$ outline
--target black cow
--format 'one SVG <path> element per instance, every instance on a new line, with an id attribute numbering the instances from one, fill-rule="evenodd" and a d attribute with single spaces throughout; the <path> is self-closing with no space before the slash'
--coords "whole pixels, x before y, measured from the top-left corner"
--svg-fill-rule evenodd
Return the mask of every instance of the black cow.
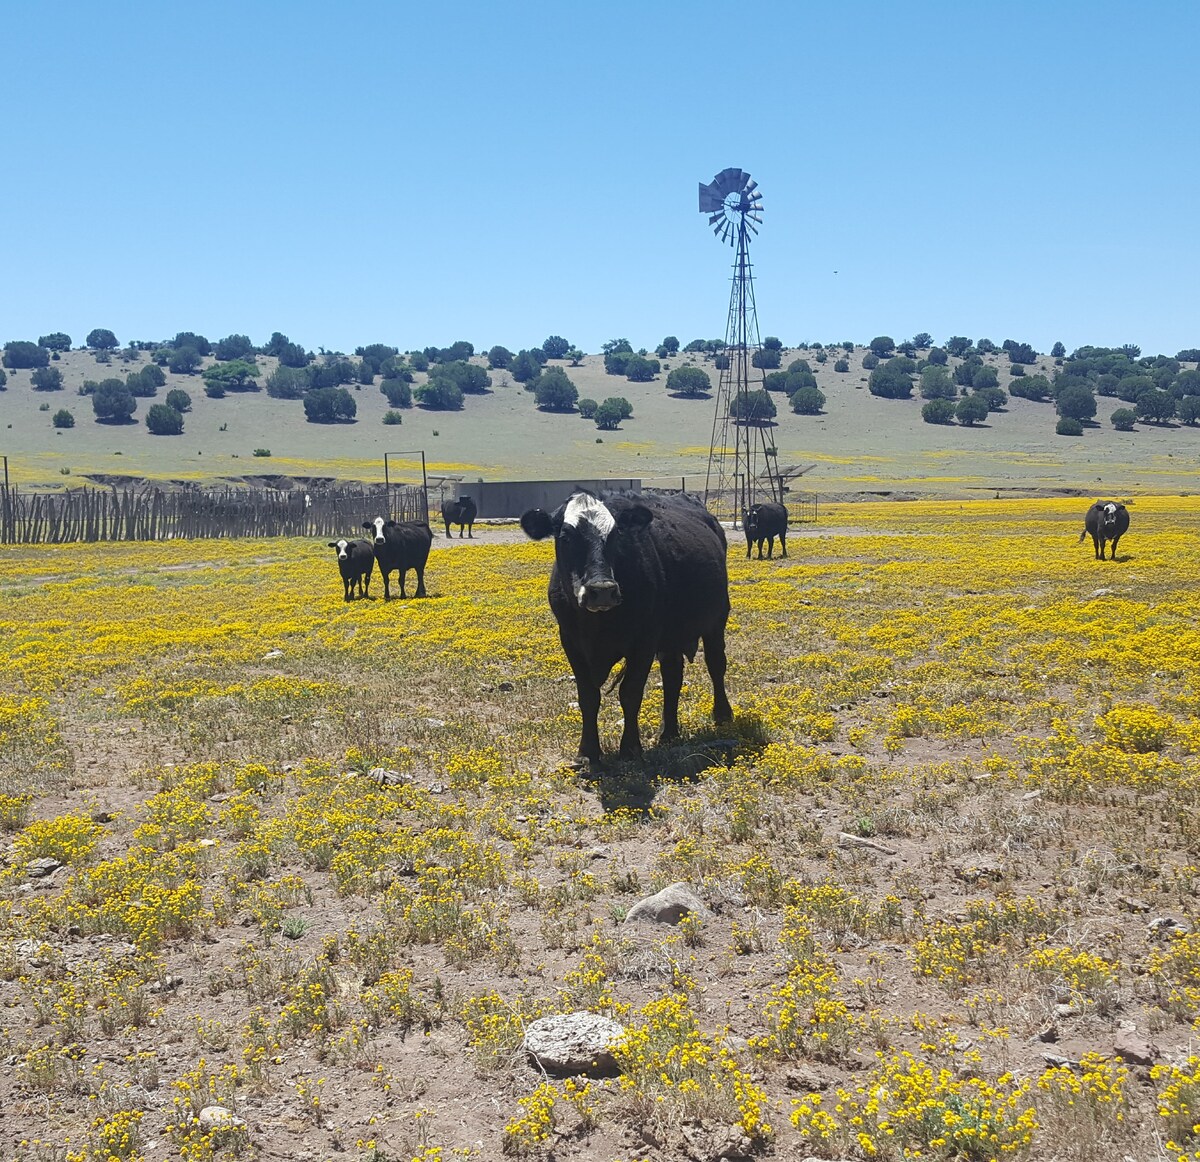
<path id="1" fill-rule="evenodd" d="M 417 579 L 416 597 L 426 597 L 424 571 L 433 536 L 429 523 L 416 521 L 398 522 L 380 516 L 364 522 L 363 527 L 374 532 L 374 552 L 385 587 L 385 601 L 390 599 L 389 575 L 393 570 L 399 573 L 400 598 L 405 598 L 405 575 L 409 568 L 415 570 Z"/>
<path id="2" fill-rule="evenodd" d="M 451 536 L 450 527 L 453 523 L 460 527 L 460 539 L 462 538 L 464 525 L 467 531 L 467 535 L 473 539 L 473 524 L 477 515 L 477 506 L 473 498 L 469 496 L 463 496 L 455 500 L 446 500 L 442 502 L 441 511 L 447 538 Z"/>
<path id="3" fill-rule="evenodd" d="M 747 559 L 751 558 L 751 544 L 758 543 L 758 559 L 762 560 L 764 540 L 768 546 L 768 559 L 772 558 L 774 541 L 777 535 L 780 540 L 782 557 L 787 558 L 786 542 L 788 515 L 784 505 L 771 502 L 755 503 L 743 515 L 744 529 L 747 542 Z"/>
<path id="4" fill-rule="evenodd" d="M 1105 542 L 1111 540 L 1111 559 L 1116 560 L 1117 543 L 1129 526 L 1129 514 L 1123 503 L 1098 501 L 1090 507 L 1085 515 L 1085 527 L 1079 538 L 1080 543 L 1090 534 L 1093 541 L 1096 559 L 1105 559 Z"/>
<path id="5" fill-rule="evenodd" d="M 678 708 L 685 656 L 693 662 L 700 640 L 714 690 L 714 717 L 719 723 L 733 718 L 724 683 L 726 669 L 725 628 L 730 609 L 724 531 L 701 504 L 685 494 L 663 496 L 577 490 L 552 515 L 535 508 L 521 515 L 521 527 L 532 540 L 555 536 L 555 560 L 548 587 L 549 603 L 558 623 L 560 639 L 574 675 L 583 723 L 578 755 L 599 767 L 601 754 L 597 720 L 602 687 L 616 663 L 626 660 L 619 695 L 625 722 L 619 751 L 626 758 L 642 754 L 638 717 L 650 668 L 657 656 L 663 683 L 663 724 L 660 743 L 679 737 Z"/>
<path id="6" fill-rule="evenodd" d="M 344 600 L 349 602 L 352 598 L 357 583 L 358 597 L 369 597 L 369 587 L 375 563 L 375 557 L 371 542 L 363 539 L 350 540 L 342 539 L 328 543 L 328 547 L 336 549 L 339 568 L 344 585 Z"/>

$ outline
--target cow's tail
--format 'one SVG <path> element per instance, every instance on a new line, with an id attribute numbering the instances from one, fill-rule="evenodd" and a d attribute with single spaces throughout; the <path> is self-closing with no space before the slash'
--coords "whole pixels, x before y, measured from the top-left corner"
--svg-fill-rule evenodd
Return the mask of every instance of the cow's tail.
<path id="1" fill-rule="evenodd" d="M 1080 534 L 1077 543 L 1082 543 L 1085 539 L 1087 535 L 1087 530 L 1086 525 L 1084 529 Z"/>
<path id="2" fill-rule="evenodd" d="M 604 695 L 610 694 L 615 687 L 623 680 L 627 667 L 627 660 L 622 659 L 620 665 L 607 683 L 601 690 Z"/>

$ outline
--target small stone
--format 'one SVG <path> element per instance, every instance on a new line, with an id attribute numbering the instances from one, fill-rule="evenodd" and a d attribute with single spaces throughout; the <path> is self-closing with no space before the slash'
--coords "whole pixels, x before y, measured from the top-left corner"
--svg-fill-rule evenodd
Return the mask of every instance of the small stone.
<path id="1" fill-rule="evenodd" d="M 1140 899 L 1126 895 L 1122 895 L 1118 897 L 1118 904 L 1124 910 L 1134 913 L 1145 913 L 1150 911 L 1150 904 Z"/>
<path id="2" fill-rule="evenodd" d="M 504 681 L 498 684 L 497 689 L 502 692 L 510 692 L 516 688 L 512 682 Z"/>
<path id="3" fill-rule="evenodd" d="M 1081 1010 L 1075 1005 L 1067 1003 L 1055 1004 L 1055 1013 L 1057 1017 L 1064 1018 L 1079 1015 Z"/>
<path id="4" fill-rule="evenodd" d="M 411 782 L 411 777 L 395 770 L 375 767 L 368 771 L 368 777 L 381 786 L 393 786 Z"/>
<path id="5" fill-rule="evenodd" d="M 961 861 L 954 867 L 954 873 L 956 877 L 968 883 L 974 883 L 986 879 L 998 880 L 1003 878 L 1005 868 L 1002 860 L 995 856 L 984 854 L 978 854 Z"/>
<path id="6" fill-rule="evenodd" d="M 1057 1026 L 1052 1022 L 1042 1027 L 1035 1035 L 1035 1040 L 1045 1043 L 1053 1043 L 1057 1041 L 1059 1034 Z"/>
<path id="7" fill-rule="evenodd" d="M 436 728 L 441 728 L 446 725 L 445 721 L 437 718 L 430 717 L 424 720 L 427 725 Z"/>
<path id="8" fill-rule="evenodd" d="M 32 878 L 40 878 L 49 876 L 63 865 L 60 861 L 51 857 L 43 857 L 26 862 L 26 873 Z"/>
<path id="9" fill-rule="evenodd" d="M 1171 917 L 1158 917 L 1149 922 L 1148 929 L 1149 939 L 1162 940 L 1187 935 L 1190 931 L 1190 927 L 1186 922 L 1178 921 Z"/>
<path id="10" fill-rule="evenodd" d="M 624 1027 L 607 1017 L 583 1011 L 541 1018 L 530 1023 L 525 1032 L 524 1048 L 546 1072 L 600 1076 L 616 1073 L 616 1064 L 611 1052 L 612 1045 L 626 1033 Z"/>
<path id="11" fill-rule="evenodd" d="M 218 840 L 210 838 L 202 838 L 197 841 L 197 845 L 201 847 L 214 847 L 218 845 Z"/>
<path id="12" fill-rule="evenodd" d="M 831 1086 L 830 1080 L 822 1076 L 812 1069 L 802 1066 L 788 1070 L 785 1076 L 785 1085 L 790 1091 L 803 1093 L 825 1091 Z"/>
<path id="13" fill-rule="evenodd" d="M 1123 1029 L 1116 1034 L 1113 1045 L 1114 1052 L 1127 1063 L 1139 1066 L 1151 1066 L 1160 1055 L 1157 1047 L 1135 1031 Z"/>
<path id="14" fill-rule="evenodd" d="M 1080 1068 L 1080 1062 L 1052 1052 L 1042 1052 L 1042 1058 L 1051 1066 L 1057 1068 L 1066 1068 L 1074 1070 Z"/>
<path id="15" fill-rule="evenodd" d="M 235 1133 L 245 1131 L 247 1127 L 246 1122 L 232 1113 L 228 1108 L 222 1106 L 214 1105 L 205 1107 L 200 1111 L 196 1119 L 201 1129 L 207 1132 L 216 1133 Z"/>
<path id="16" fill-rule="evenodd" d="M 263 660 L 272 660 L 283 656 L 283 651 L 279 649 L 274 649 L 263 655 Z"/>
<path id="17" fill-rule="evenodd" d="M 678 882 L 668 886 L 657 893 L 638 902 L 630 909 L 625 918 L 625 924 L 643 921 L 676 925 L 687 915 L 694 915 L 704 919 L 708 914 L 708 910 L 686 883 Z"/>

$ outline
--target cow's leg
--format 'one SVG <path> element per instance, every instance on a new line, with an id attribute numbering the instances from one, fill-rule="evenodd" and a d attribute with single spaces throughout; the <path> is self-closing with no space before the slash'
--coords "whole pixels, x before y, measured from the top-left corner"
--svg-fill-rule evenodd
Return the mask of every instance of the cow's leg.
<path id="1" fill-rule="evenodd" d="M 582 723 L 578 754 L 579 758 L 588 760 L 595 768 L 603 765 L 598 729 L 598 714 L 601 698 L 601 687 L 588 676 L 591 671 L 585 657 L 574 648 L 560 630 L 560 641 L 572 670 L 575 682 Z"/>
<path id="2" fill-rule="evenodd" d="M 678 653 L 659 653 L 658 658 L 663 687 L 663 724 L 659 740 L 660 744 L 669 742 L 679 737 L 678 708 L 683 679 L 684 663 L 683 655 Z"/>
<path id="3" fill-rule="evenodd" d="M 1116 560 L 1117 544 L 1121 534 L 1118 533 L 1112 540 L 1111 543 L 1110 555 L 1112 560 Z"/>
<path id="4" fill-rule="evenodd" d="M 467 534 L 469 539 L 473 539 L 473 522 L 468 524 L 467 529 Z"/>
<path id="5" fill-rule="evenodd" d="M 424 572 L 425 566 L 423 562 L 415 566 L 415 570 L 417 579 L 417 586 L 415 594 L 416 598 L 422 598 L 427 597 L 427 593 L 424 581 Z"/>
<path id="6" fill-rule="evenodd" d="M 390 590 L 390 571 L 384 568 L 381 563 L 380 570 L 384 585 L 385 591 L 385 602 L 391 601 Z"/>
<path id="7" fill-rule="evenodd" d="M 719 723 L 731 722 L 734 716 L 727 695 L 724 682 L 727 666 L 725 643 L 725 628 L 722 624 L 718 629 L 702 636 L 705 662 L 714 690 L 713 719 Z"/>
<path id="8" fill-rule="evenodd" d="M 445 522 L 445 534 L 447 539 L 450 539 L 452 535 L 451 530 L 451 523 L 448 519 Z"/>
<path id="9" fill-rule="evenodd" d="M 752 554 L 752 542 L 751 538 L 747 537 L 747 553 L 746 555 L 747 559 L 750 559 Z"/>
<path id="10" fill-rule="evenodd" d="M 344 600 L 348 602 L 352 599 L 353 588 L 354 584 L 352 575 L 343 578 L 344 586 Z"/>
<path id="11" fill-rule="evenodd" d="M 774 536 L 773 535 L 768 538 L 768 559 L 773 559 Z"/>
<path id="12" fill-rule="evenodd" d="M 626 658 L 626 670 L 620 685 L 619 698 L 625 720 L 620 747 L 622 757 L 637 758 L 643 754 L 638 721 L 646 683 L 653 661 L 653 654 L 637 654 Z"/>
<path id="13" fill-rule="evenodd" d="M 780 534 L 781 550 L 781 555 L 784 559 L 788 557 L 786 546 L 786 531 Z"/>
<path id="14" fill-rule="evenodd" d="M 1098 534 L 1095 533 L 1091 534 L 1094 546 L 1094 555 L 1096 559 L 1103 559 L 1102 554 L 1102 543 Z"/>

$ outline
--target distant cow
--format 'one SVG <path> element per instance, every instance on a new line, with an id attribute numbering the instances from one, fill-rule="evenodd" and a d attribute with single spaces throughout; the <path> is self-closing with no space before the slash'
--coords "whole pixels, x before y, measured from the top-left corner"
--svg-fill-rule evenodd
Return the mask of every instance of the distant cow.
<path id="1" fill-rule="evenodd" d="M 1098 501 L 1090 507 L 1085 515 L 1085 527 L 1079 538 L 1080 543 L 1090 534 L 1093 541 L 1096 559 L 1105 559 L 1105 542 L 1111 540 L 1111 559 L 1115 560 L 1118 540 L 1129 528 L 1129 514 L 1123 503 Z"/>
<path id="2" fill-rule="evenodd" d="M 620 751 L 625 758 L 642 754 L 638 717 L 650 668 L 657 656 L 663 684 L 663 724 L 660 743 L 679 737 L 678 710 L 685 656 L 693 662 L 700 641 L 714 690 L 714 718 L 720 722 L 733 718 L 723 682 L 726 670 L 725 627 L 730 610 L 724 530 L 699 502 L 685 494 L 664 496 L 577 490 L 552 515 L 535 508 L 521 515 L 521 527 L 532 540 L 554 536 L 555 560 L 548 586 L 549 603 L 558 623 L 560 640 L 574 675 L 583 723 L 578 755 L 599 766 L 602 761 L 597 719 L 602 687 L 617 662 L 626 661 L 619 694 L 624 720 Z"/>
<path id="3" fill-rule="evenodd" d="M 358 597 L 369 597 L 369 586 L 375 563 L 375 557 L 371 542 L 363 539 L 350 540 L 342 539 L 328 543 L 328 547 L 336 549 L 339 568 L 344 585 L 344 601 L 351 601 L 357 584 Z"/>
<path id="4" fill-rule="evenodd" d="M 415 570 L 417 579 L 416 597 L 427 597 L 424 581 L 424 571 L 433 536 L 427 522 L 400 522 L 380 516 L 364 522 L 363 527 L 373 531 L 374 556 L 378 563 L 385 587 L 385 601 L 390 599 L 389 574 L 396 570 L 399 574 L 400 597 L 405 599 L 405 575 L 410 568 Z"/>
<path id="5" fill-rule="evenodd" d="M 787 558 L 786 541 L 788 518 L 787 509 L 781 504 L 769 502 L 753 504 L 744 514 L 744 527 L 747 543 L 747 560 L 751 555 L 751 547 L 756 542 L 758 549 L 758 559 L 762 560 L 764 540 L 768 546 L 768 559 L 772 558 L 774 541 L 777 535 L 780 540 L 782 557 Z"/>
<path id="6" fill-rule="evenodd" d="M 466 528 L 468 537 L 473 538 L 473 524 L 477 514 L 477 508 L 475 500 L 469 496 L 463 496 L 455 500 L 447 500 L 442 502 L 441 511 L 447 538 L 451 536 L 450 528 L 452 524 L 457 524 L 460 529 L 460 540 L 463 535 L 463 529 Z"/>

